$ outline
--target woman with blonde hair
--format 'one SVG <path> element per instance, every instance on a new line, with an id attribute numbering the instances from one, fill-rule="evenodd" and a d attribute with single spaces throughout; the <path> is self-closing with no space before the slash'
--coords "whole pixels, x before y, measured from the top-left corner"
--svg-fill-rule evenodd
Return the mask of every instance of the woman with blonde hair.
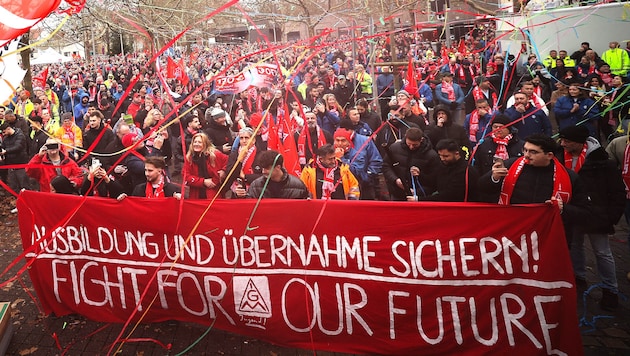
<path id="1" fill-rule="evenodd" d="M 326 94 L 324 94 L 322 98 L 324 101 L 326 105 L 327 110 L 332 112 L 336 112 L 339 118 L 345 118 L 346 116 L 344 108 L 339 104 L 334 94 L 330 93 Z"/>
<path id="2" fill-rule="evenodd" d="M 226 167 L 228 156 L 217 150 L 205 133 L 198 133 L 192 136 L 192 140 L 185 157 L 184 170 L 185 184 L 190 187 L 189 199 L 212 199 L 218 194 L 221 183 L 225 178 Z"/>

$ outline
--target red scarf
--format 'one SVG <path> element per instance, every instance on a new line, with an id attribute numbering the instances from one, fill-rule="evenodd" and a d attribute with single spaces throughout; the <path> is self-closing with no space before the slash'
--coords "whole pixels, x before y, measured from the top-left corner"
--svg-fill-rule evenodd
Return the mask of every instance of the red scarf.
<path id="1" fill-rule="evenodd" d="M 339 161 L 335 160 L 335 166 L 331 168 L 327 168 L 322 165 L 319 157 L 317 157 L 315 161 L 318 168 L 323 171 L 322 194 L 321 199 L 330 199 L 331 195 L 336 190 L 336 186 L 334 180 L 335 172 L 338 167 L 338 162 Z"/>
<path id="2" fill-rule="evenodd" d="M 495 135 L 497 134 L 493 133 L 491 135 L 494 143 L 498 145 L 495 152 L 495 156 L 501 158 L 502 160 L 506 160 L 510 157 L 507 151 L 507 146 L 509 142 L 512 138 L 512 134 L 508 134 L 505 138 L 501 138 Z"/>
<path id="3" fill-rule="evenodd" d="M 454 94 L 454 89 L 452 84 L 447 82 L 442 82 L 442 86 L 441 91 L 442 93 L 446 94 L 449 101 L 455 101 L 456 99 L 455 92 Z"/>
<path id="4" fill-rule="evenodd" d="M 472 142 L 476 143 L 477 141 L 476 135 L 479 130 L 479 115 L 477 110 L 475 109 L 471 114 L 469 121 L 469 140 Z M 487 111 L 491 116 L 493 115 L 492 110 Z"/>
<path id="5" fill-rule="evenodd" d="M 256 147 L 254 144 L 248 151 L 244 159 L 243 158 L 242 171 L 245 174 L 252 174 L 254 173 L 252 167 L 256 154 Z"/>
<path id="6" fill-rule="evenodd" d="M 298 144 L 297 148 L 298 150 L 299 164 L 307 164 L 305 154 L 307 146 L 313 157 L 315 155 L 312 151 L 312 142 L 311 138 L 310 131 L 306 126 L 299 135 L 298 140 Z M 325 136 L 319 126 L 316 127 L 317 139 L 317 147 L 320 147 L 326 144 Z"/>
<path id="7" fill-rule="evenodd" d="M 145 192 L 145 196 L 148 198 L 163 198 L 164 196 L 164 177 L 160 176 L 156 187 L 154 191 L 153 187 L 153 183 L 147 182 Z"/>
<path id="8" fill-rule="evenodd" d="M 624 159 L 622 169 L 622 176 L 624 184 L 626 188 L 626 199 L 630 199 L 630 145 L 627 144 L 624 153 Z"/>
<path id="9" fill-rule="evenodd" d="M 542 97 L 542 89 L 540 85 L 538 86 L 534 86 L 534 95 L 535 93 L 538 97 Z"/>
<path id="10" fill-rule="evenodd" d="M 584 143 L 582 150 L 580 154 L 577 158 L 577 160 L 574 169 L 573 166 L 573 156 L 570 152 L 564 151 L 564 159 L 565 167 L 569 169 L 573 169 L 576 173 L 580 170 L 584 163 L 586 155 L 588 144 Z"/>
<path id="11" fill-rule="evenodd" d="M 561 165 L 559 161 L 554 156 L 553 161 L 554 167 L 553 188 L 552 197 L 561 198 L 564 204 L 566 204 L 570 201 L 572 192 L 571 181 L 568 173 L 564 168 L 558 169 Z M 509 205 L 517 181 L 526 163 L 525 157 L 521 157 L 515 161 L 510 168 L 507 175 L 504 179 L 500 195 L 498 204 L 503 205 Z"/>

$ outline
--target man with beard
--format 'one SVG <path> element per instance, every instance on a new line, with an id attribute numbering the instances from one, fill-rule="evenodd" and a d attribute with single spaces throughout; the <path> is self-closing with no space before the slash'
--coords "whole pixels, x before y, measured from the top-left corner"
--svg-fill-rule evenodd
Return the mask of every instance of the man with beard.
<path id="1" fill-rule="evenodd" d="M 85 114 L 87 114 L 89 106 L 89 96 L 86 92 L 80 95 L 80 102 L 76 104 L 73 111 L 74 119 L 75 124 L 80 128 L 83 129 L 84 122 L 84 118 Z"/>
<path id="2" fill-rule="evenodd" d="M 565 231 L 570 231 L 570 227 L 580 222 L 589 220 L 591 213 L 591 205 L 586 187 L 575 172 L 566 168 L 554 155 L 558 146 L 552 138 L 543 134 L 535 134 L 526 138 L 523 151 L 524 156 L 494 163 L 491 170 L 479 179 L 479 190 L 487 196 L 499 196 L 498 202 L 502 205 L 543 203 L 555 206 L 561 215 L 565 226 Z M 567 241 L 570 247 L 571 235 L 567 234 Z"/>
<path id="3" fill-rule="evenodd" d="M 90 158 L 97 158 L 98 154 L 107 153 L 107 146 L 115 140 L 115 136 L 109 126 L 105 125 L 103 114 L 99 111 L 95 110 L 88 114 L 88 120 L 87 129 L 83 136 L 83 149 L 87 151 L 91 150 L 91 152 L 97 154 L 97 155 L 90 154 Z"/>
<path id="4" fill-rule="evenodd" d="M 468 162 L 464 159 L 461 151 L 461 147 L 455 140 L 449 139 L 442 139 L 435 146 L 442 164 L 436 172 L 436 191 L 430 195 L 418 198 L 417 200 L 424 201 L 465 202 L 476 201 L 477 197 L 477 187 L 478 175 L 475 168 L 468 166 Z"/>
<path id="5" fill-rule="evenodd" d="M 338 128 L 333 136 L 337 156 L 343 162 L 349 165 L 352 173 L 359 180 L 361 195 L 361 200 L 374 200 L 376 197 L 376 179 L 381 170 L 383 161 L 376 147 L 369 137 L 359 135 L 347 128 Z"/>
<path id="6" fill-rule="evenodd" d="M 353 88 L 348 82 L 345 75 L 341 74 L 337 76 L 337 82 L 333 90 L 333 93 L 337 99 L 340 105 L 344 108 L 351 106 L 354 104 Z"/>
<path id="7" fill-rule="evenodd" d="M 204 118 L 208 122 L 208 126 L 203 128 L 204 131 L 215 147 L 225 154 L 229 154 L 233 143 L 232 132 L 227 122 L 227 114 L 224 110 L 214 107 L 206 110 L 204 114 Z"/>
<path id="8" fill-rule="evenodd" d="M 335 147 L 331 144 L 326 144 L 317 149 L 317 155 L 310 165 L 306 167 L 302 170 L 301 179 L 306 186 L 310 194 L 312 199 L 321 199 L 358 200 L 360 195 L 359 184 L 357 180 L 351 172 L 349 166 L 338 160 L 335 154 Z"/>
<path id="9" fill-rule="evenodd" d="M 405 131 L 404 140 L 398 140 L 391 145 L 388 150 L 388 154 L 384 155 L 383 168 L 383 173 L 392 200 L 400 201 L 404 201 L 411 197 L 413 201 L 419 197 L 433 194 L 436 184 L 435 175 L 440 164 L 439 158 L 437 154 L 433 149 L 429 139 L 420 128 L 412 127 Z"/>
<path id="10" fill-rule="evenodd" d="M 143 197 L 157 199 L 173 197 L 179 200 L 183 197 L 180 192 L 180 187 L 177 185 L 166 181 L 165 173 L 166 165 L 164 158 L 162 157 L 152 156 L 154 157 L 147 157 L 144 163 L 144 171 L 146 179 L 146 183 L 142 183 L 136 186 L 133 191 L 132 196 Z M 120 200 L 127 196 L 123 193 L 117 198 Z"/>
<path id="11" fill-rule="evenodd" d="M 326 144 L 333 144 L 333 139 L 332 134 L 320 128 L 317 124 L 317 115 L 304 107 L 306 121 L 306 125 L 301 132 L 295 132 L 295 141 L 297 144 L 298 157 L 300 165 L 304 167 L 313 157 L 318 148 Z"/>

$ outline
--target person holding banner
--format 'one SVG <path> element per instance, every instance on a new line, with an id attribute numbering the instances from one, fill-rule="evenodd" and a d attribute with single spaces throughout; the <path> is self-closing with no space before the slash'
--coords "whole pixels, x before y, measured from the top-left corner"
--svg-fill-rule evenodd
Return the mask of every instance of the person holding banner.
<path id="1" fill-rule="evenodd" d="M 225 178 L 226 173 L 225 171 L 228 157 L 217 149 L 210 140 L 204 133 L 195 133 L 193 137 L 185 157 L 185 164 L 184 164 L 186 183 L 190 188 L 189 198 L 194 199 L 212 199 L 218 194 L 221 183 Z"/>
<path id="2" fill-rule="evenodd" d="M 309 194 L 305 185 L 300 179 L 288 173 L 284 166 L 284 157 L 278 152 L 273 150 L 269 150 L 261 153 L 258 158 L 258 163 L 262 170 L 263 175 L 252 182 L 246 195 L 250 198 L 268 198 L 291 199 L 307 199 Z"/>
<path id="3" fill-rule="evenodd" d="M 166 177 L 165 172 L 166 164 L 163 157 L 152 156 L 146 158 L 144 163 L 145 167 L 145 176 L 148 182 L 137 185 L 132 192 L 132 196 L 149 198 L 154 199 L 158 199 L 170 197 L 180 200 L 182 197 L 179 186 L 170 182 L 166 181 Z M 123 200 L 126 196 L 125 192 L 118 197 L 118 200 Z"/>
<path id="4" fill-rule="evenodd" d="M 307 188 L 312 199 L 323 199 L 358 200 L 360 196 L 359 184 L 357 180 L 351 172 L 348 165 L 338 160 L 335 154 L 335 147 L 331 144 L 325 144 L 317 149 L 317 155 L 315 159 L 311 161 L 309 166 L 303 168 L 300 178 Z"/>
<path id="5" fill-rule="evenodd" d="M 570 227 L 582 221 L 589 221 L 591 214 L 591 204 L 585 185 L 576 173 L 566 168 L 555 156 L 558 146 L 552 138 L 543 134 L 535 134 L 526 138 L 523 150 L 523 156 L 512 158 L 506 161 L 496 160 L 491 170 L 479 179 L 479 190 L 490 197 L 496 197 L 499 204 L 503 205 L 543 203 L 555 206 L 559 209 L 565 226 L 565 230 L 570 231 Z M 571 246 L 571 236 L 567 233 L 567 243 Z"/>
<path id="6" fill-rule="evenodd" d="M 405 201 L 409 195 L 416 200 L 420 197 L 430 195 L 434 192 L 436 184 L 435 175 L 440 166 L 440 160 L 436 151 L 432 149 L 431 143 L 429 139 L 420 128 L 414 127 L 410 127 L 405 133 L 404 139 L 394 142 L 385 152 L 383 166 L 383 173 L 392 200 L 401 201 Z"/>

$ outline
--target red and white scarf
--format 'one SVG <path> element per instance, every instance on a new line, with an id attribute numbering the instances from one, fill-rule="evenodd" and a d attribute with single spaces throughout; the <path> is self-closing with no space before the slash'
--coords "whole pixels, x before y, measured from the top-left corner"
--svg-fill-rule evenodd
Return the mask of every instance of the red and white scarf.
<path id="1" fill-rule="evenodd" d="M 256 146 L 254 145 L 250 147 L 246 154 L 245 158 L 243 160 L 242 168 L 242 172 L 245 174 L 252 174 L 254 173 L 252 167 L 256 154 Z"/>
<path id="2" fill-rule="evenodd" d="M 307 164 L 305 155 L 306 151 L 307 146 L 313 157 L 314 153 L 312 151 L 312 140 L 311 136 L 310 131 L 308 127 L 304 127 L 298 138 L 298 142 L 297 144 L 299 163 L 303 165 Z M 316 127 L 317 141 L 317 147 L 320 147 L 326 144 L 325 137 L 320 127 L 318 126 Z"/>
<path id="3" fill-rule="evenodd" d="M 572 188 L 570 178 L 566 169 L 562 168 L 560 162 L 554 157 L 553 159 L 554 169 L 552 197 L 561 198 L 564 204 L 566 204 L 570 201 L 572 193 Z M 510 168 L 507 175 L 504 179 L 500 195 L 498 204 L 503 205 L 509 205 L 517 181 L 526 163 L 525 157 L 521 157 L 515 161 Z"/>
<path id="4" fill-rule="evenodd" d="M 565 167 L 573 170 L 577 173 L 580 170 L 584 163 L 588 146 L 585 142 L 583 146 L 582 150 L 580 154 L 576 159 L 575 167 L 573 167 L 573 156 L 570 152 L 564 151 L 564 157 Z"/>
<path id="5" fill-rule="evenodd" d="M 451 83 L 443 81 L 442 84 L 441 92 L 447 95 L 448 100 L 451 101 L 455 101 L 456 99 L 453 86 Z"/>
<path id="6" fill-rule="evenodd" d="M 493 140 L 493 142 L 497 145 L 495 153 L 495 156 L 501 158 L 502 160 L 506 160 L 510 157 L 507 150 L 507 146 L 512 138 L 512 134 L 508 134 L 506 137 L 502 138 L 498 137 L 495 133 L 492 133 L 491 136 Z"/>
<path id="7" fill-rule="evenodd" d="M 338 167 L 338 162 L 339 161 L 335 160 L 335 166 L 331 168 L 327 168 L 322 165 L 319 157 L 317 157 L 315 161 L 318 168 L 322 170 L 323 174 L 322 191 L 322 195 L 321 199 L 330 199 L 331 195 L 335 192 L 336 188 L 335 179 L 334 181 L 335 176 L 335 172 Z"/>
<path id="8" fill-rule="evenodd" d="M 163 198 L 164 196 L 164 177 L 162 176 L 161 175 L 157 183 L 157 188 L 156 186 L 154 190 L 153 183 L 147 182 L 145 192 L 145 196 L 148 198 Z"/>
<path id="9" fill-rule="evenodd" d="M 472 142 L 476 143 L 478 141 L 477 140 L 476 136 L 479 130 L 479 115 L 477 110 L 475 109 L 471 114 L 469 121 L 469 140 Z M 492 109 L 487 112 L 492 116 L 493 114 Z"/>

